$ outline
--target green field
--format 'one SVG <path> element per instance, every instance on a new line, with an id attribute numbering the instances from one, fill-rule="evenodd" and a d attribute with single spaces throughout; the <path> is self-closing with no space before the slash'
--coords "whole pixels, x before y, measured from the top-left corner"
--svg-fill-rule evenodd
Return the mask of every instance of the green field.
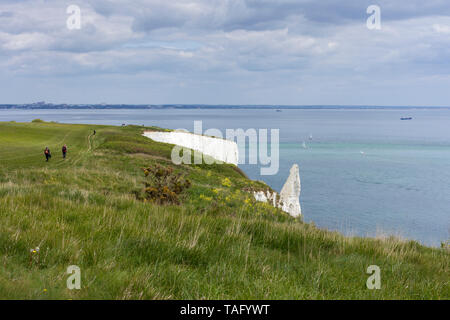
<path id="1" fill-rule="evenodd" d="M 245 188 L 265 188 L 264 184 L 248 180 L 238 169 L 230 165 L 190 165 L 174 166 L 169 159 L 171 146 L 154 142 L 142 136 L 143 127 L 130 126 L 122 127 L 62 124 L 37 122 L 25 123 L 0 123 L 0 299 L 449 299 L 449 248 L 426 248 L 415 242 L 401 241 L 393 238 L 373 239 L 343 236 L 291 218 L 277 209 L 254 201 Z M 182 205 L 158 205 L 140 200 L 134 194 L 143 188 L 144 176 L 141 168 L 156 164 L 172 167 L 187 175 L 194 185 L 182 195 Z M 81 268 L 82 290 L 70 290 L 66 288 L 67 268 L 72 264 Z M 368 290 L 366 268 L 377 264 L 381 270 L 381 290 Z M 43 151 L 47 145 L 54 156 L 46 163 Z M 63 160 L 60 149 L 66 143 L 69 151 L 67 160 Z M 39 253 L 29 253 L 39 245 Z"/>

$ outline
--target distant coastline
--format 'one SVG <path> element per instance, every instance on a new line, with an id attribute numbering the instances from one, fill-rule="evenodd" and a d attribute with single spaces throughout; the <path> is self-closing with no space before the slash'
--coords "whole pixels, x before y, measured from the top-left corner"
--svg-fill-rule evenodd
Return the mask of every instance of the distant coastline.
<path id="1" fill-rule="evenodd" d="M 378 109 L 382 110 L 391 109 L 441 109 L 450 109 L 450 106 L 359 106 L 353 105 L 349 106 L 341 105 L 300 105 L 296 106 L 288 105 L 216 105 L 194 104 L 175 104 L 153 105 L 141 105 L 119 104 L 57 104 L 42 102 L 37 103 L 23 104 L 0 104 L 0 110 L 11 109 L 21 109 L 26 110 L 47 109 L 51 110 L 64 109 L 73 109 L 77 110 L 92 109 L 100 110 L 103 109 L 158 109 L 209 109 L 213 110 L 222 109 L 266 109 L 281 110 L 310 109 L 314 110 L 321 109 L 331 109 L 358 110 L 365 109 L 369 110 Z"/>

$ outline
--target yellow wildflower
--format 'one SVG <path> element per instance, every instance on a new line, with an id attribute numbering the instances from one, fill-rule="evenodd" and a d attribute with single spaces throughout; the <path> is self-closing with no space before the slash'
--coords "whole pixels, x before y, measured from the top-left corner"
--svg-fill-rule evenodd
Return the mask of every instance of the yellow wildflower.
<path id="1" fill-rule="evenodd" d="M 231 187 L 232 185 L 232 183 L 230 179 L 229 178 L 225 178 L 223 179 L 222 180 L 222 185 L 227 187 Z"/>

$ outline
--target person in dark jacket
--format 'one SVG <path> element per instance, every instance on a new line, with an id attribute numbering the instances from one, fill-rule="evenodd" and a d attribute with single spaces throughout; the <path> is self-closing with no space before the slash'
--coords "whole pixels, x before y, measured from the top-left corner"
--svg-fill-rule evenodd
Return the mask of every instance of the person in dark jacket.
<path id="1" fill-rule="evenodd" d="M 62 148 L 62 152 L 64 160 L 66 157 L 67 151 L 67 147 L 65 144 Z"/>
<path id="2" fill-rule="evenodd" d="M 51 157 L 51 153 L 48 147 L 46 147 L 44 151 L 44 154 L 46 158 L 47 163 Z"/>

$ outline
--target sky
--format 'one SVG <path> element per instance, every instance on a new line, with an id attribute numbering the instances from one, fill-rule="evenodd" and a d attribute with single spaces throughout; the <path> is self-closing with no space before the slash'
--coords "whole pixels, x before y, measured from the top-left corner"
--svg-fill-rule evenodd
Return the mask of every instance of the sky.
<path id="1" fill-rule="evenodd" d="M 69 0 L 0 0 L 0 103 L 28 103 L 43 101 L 54 103 L 165 104 L 311 105 L 450 106 L 450 1 L 446 0 L 218 0 Z M 368 28 L 367 21 L 371 14 L 366 11 L 370 5 L 379 5 L 381 16 L 380 30 Z M 66 12 L 71 4 L 80 7 L 81 28 L 69 28 L 66 22 L 75 22 L 73 12 Z"/>

